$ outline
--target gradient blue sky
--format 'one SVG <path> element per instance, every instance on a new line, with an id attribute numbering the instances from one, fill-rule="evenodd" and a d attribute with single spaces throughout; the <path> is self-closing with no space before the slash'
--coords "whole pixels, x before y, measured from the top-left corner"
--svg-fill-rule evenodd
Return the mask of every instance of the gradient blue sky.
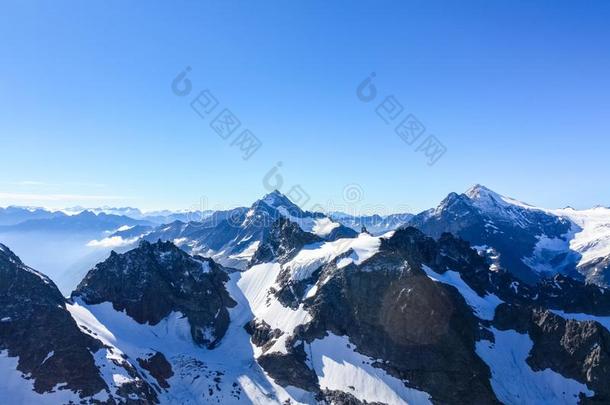
<path id="1" fill-rule="evenodd" d="M 610 205 L 610 73 L 610 1 L 545 1 L 393 2 L 217 1 L 193 2 L 60 2 L 8 1 L 0 7 L 0 205 L 19 204 L 54 206 L 130 205 L 145 208 L 190 208 L 205 195 L 210 206 L 246 205 L 265 193 L 261 178 L 280 160 L 286 189 L 298 183 L 312 196 L 312 202 L 341 201 L 344 186 L 355 183 L 364 191 L 362 203 L 416 211 L 435 205 L 450 191 L 461 191 L 479 182 L 503 194 L 547 207 Z M 373 70 L 377 75 L 375 82 L 381 96 L 392 94 L 447 146 L 447 153 L 431 168 L 423 155 L 401 141 L 375 114 L 373 105 L 363 103 L 354 96 L 357 85 Z M 174 77 L 188 64 L 194 91 L 210 88 L 224 107 L 229 107 L 264 144 L 249 161 L 242 161 L 239 151 L 216 135 L 189 107 L 189 97 L 179 98 L 169 88 Z"/>

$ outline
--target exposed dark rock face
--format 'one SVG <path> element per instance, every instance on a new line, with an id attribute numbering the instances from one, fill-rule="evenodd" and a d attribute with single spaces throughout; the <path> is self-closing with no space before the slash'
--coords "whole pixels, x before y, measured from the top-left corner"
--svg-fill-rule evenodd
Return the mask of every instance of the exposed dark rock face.
<path id="1" fill-rule="evenodd" d="M 252 343 L 261 348 L 264 353 L 257 358 L 257 361 L 274 380 L 281 385 L 286 386 L 294 386 L 315 393 L 319 392 L 319 387 L 317 381 L 317 377 L 314 371 L 306 365 L 306 356 L 303 342 L 295 345 L 293 340 L 289 338 L 288 353 L 282 353 L 270 350 L 275 342 L 283 333 L 280 329 L 273 329 L 264 321 L 253 320 L 245 326 L 246 331 L 250 334 Z"/>
<path id="2" fill-rule="evenodd" d="M 474 268 L 460 268 L 459 271 L 463 279 L 474 289 L 478 292 L 482 291 L 495 294 L 504 301 L 524 305 L 537 306 L 564 311 L 570 313 L 585 313 L 600 316 L 610 316 L 610 290 L 604 289 L 595 285 L 589 284 L 558 274 L 550 278 L 545 278 L 535 285 L 529 285 L 522 283 L 506 271 L 490 272 L 485 276 L 483 272 L 473 273 Z"/>
<path id="3" fill-rule="evenodd" d="M 187 317 L 191 326 L 191 333 L 195 342 L 211 348 L 220 341 L 226 331 L 229 321 L 228 307 L 234 306 L 235 302 L 230 297 L 224 285 L 228 278 L 226 270 L 212 260 L 201 257 L 192 257 L 169 242 L 158 242 L 154 244 L 143 241 L 139 247 L 124 254 L 112 253 L 110 257 L 90 271 L 73 293 L 73 298 L 79 298 L 88 304 L 98 304 L 104 302 L 111 302 L 115 310 L 124 311 L 138 322 L 156 324 L 173 312 L 181 312 Z"/>
<path id="4" fill-rule="evenodd" d="M 318 379 L 315 373 L 306 363 L 306 356 L 303 342 L 296 346 L 290 345 L 290 351 L 286 354 L 277 352 L 265 353 L 257 358 L 257 361 L 272 378 L 282 386 L 294 386 L 315 393 L 319 392 Z"/>
<path id="5" fill-rule="evenodd" d="M 475 343 L 479 334 L 479 323 L 459 293 L 451 287 L 433 281 L 420 269 L 423 263 L 435 268 L 445 260 L 439 244 L 416 229 L 399 230 L 392 238 L 382 244 L 380 252 L 360 265 L 350 264 L 338 270 L 334 261 L 315 272 L 319 279 L 328 279 L 318 290 L 315 296 L 303 301 L 314 320 L 297 330 L 287 347 L 288 354 L 268 354 L 258 361 L 273 377 L 290 364 L 292 370 L 299 356 L 293 342 L 310 342 L 322 338 L 329 332 L 341 336 L 348 336 L 359 352 L 374 359 L 384 359 L 376 365 L 396 377 L 408 382 L 408 386 L 428 392 L 437 403 L 498 403 L 489 383 L 490 371 L 475 352 Z M 459 254 L 467 258 L 471 257 L 484 265 L 484 261 L 469 248 Z M 302 384 L 300 377 L 287 379 L 285 375 L 280 375 L 283 381 L 291 385 Z M 354 400 L 348 396 L 344 398 L 347 404 Z"/>
<path id="6" fill-rule="evenodd" d="M 166 381 L 174 375 L 171 365 L 167 360 L 164 355 L 160 352 L 156 352 L 149 357 L 145 359 L 138 358 L 137 360 L 140 366 L 149 372 L 157 381 L 160 387 L 165 388 L 170 388 L 170 384 Z"/>
<path id="7" fill-rule="evenodd" d="M 128 362 L 127 356 L 123 355 L 122 361 L 112 360 L 112 363 L 123 368 L 132 380 L 128 382 L 121 383 L 116 389 L 116 393 L 119 397 L 116 402 L 128 404 L 135 404 L 142 405 L 155 404 L 159 403 L 158 395 L 154 388 L 145 380 L 142 377 L 134 365 Z M 112 399 L 107 402 L 113 403 Z"/>
<path id="8" fill-rule="evenodd" d="M 277 282 L 280 287 L 272 291 L 284 306 L 294 309 L 298 308 L 308 288 L 312 284 L 314 284 L 319 277 L 322 269 L 319 269 L 314 272 L 311 277 L 304 280 L 294 281 L 290 279 L 290 269 L 286 268 L 280 272 Z"/>
<path id="9" fill-rule="evenodd" d="M 264 321 L 253 320 L 247 324 L 246 323 L 245 329 L 247 333 L 251 335 L 251 339 L 252 343 L 259 347 L 262 347 L 265 352 L 268 349 L 270 344 L 272 344 L 274 340 L 281 336 L 282 331 L 278 329 L 273 329 Z"/>
<path id="10" fill-rule="evenodd" d="M 57 288 L 48 278 L 23 264 L 6 246 L 0 245 L 0 319 L 0 350 L 8 350 L 8 355 L 12 357 L 19 356 L 18 370 L 26 374 L 31 374 L 34 381 L 34 389 L 40 393 L 51 391 L 57 384 L 66 383 L 68 388 L 84 396 L 90 396 L 108 387 L 100 376 L 91 353 L 99 350 L 102 346 L 100 342 L 80 332 L 79 328 L 65 307 L 65 300 Z M 47 359 L 50 352 L 54 354 Z"/>
<path id="11" fill-rule="evenodd" d="M 325 240 L 330 241 L 334 241 L 339 239 L 350 238 L 354 238 L 358 236 L 358 232 L 342 225 L 333 229 L 329 234 L 324 237 Z"/>
<path id="12" fill-rule="evenodd" d="M 284 217 L 280 217 L 265 234 L 262 242 L 255 253 L 251 261 L 250 265 L 268 262 L 276 261 L 280 263 L 285 263 L 291 259 L 306 245 L 324 241 L 320 237 L 304 231 L 295 223 L 290 221 Z"/>
<path id="13" fill-rule="evenodd" d="M 381 403 L 375 402 L 360 401 L 350 393 L 339 391 L 324 390 L 319 394 L 318 398 L 326 403 L 334 405 L 382 405 Z"/>
<path id="14" fill-rule="evenodd" d="M 534 291 L 538 295 L 533 301 L 539 303 L 546 307 L 554 309 L 559 309 L 569 312 L 579 312 L 605 316 L 610 315 L 610 290 L 601 288 L 592 284 L 586 284 L 580 281 L 561 275 L 557 275 L 551 278 L 543 280 Z M 525 295 L 526 299 L 530 296 Z"/>
<path id="15" fill-rule="evenodd" d="M 398 249 L 411 249 L 410 255 L 418 254 L 422 260 L 434 267 L 438 273 L 443 273 L 448 269 L 458 272 L 464 281 L 479 295 L 494 294 L 504 301 L 524 305 L 530 305 L 562 310 L 572 313 L 586 313 L 601 316 L 610 315 L 610 291 L 592 284 L 587 284 L 581 281 L 559 274 L 540 280 L 536 285 L 530 285 L 521 281 L 510 272 L 502 269 L 491 271 L 485 257 L 480 256 L 467 242 L 448 233 L 442 234 L 436 242 L 442 254 L 433 258 L 429 253 L 430 240 L 418 238 L 418 231 L 410 227 L 404 229 L 393 238 L 384 242 L 382 246 L 396 245 Z M 396 243 L 402 238 L 406 238 L 413 242 L 405 243 Z"/>
<path id="16" fill-rule="evenodd" d="M 494 325 L 501 329 L 514 329 L 521 333 L 528 333 L 534 344 L 527 361 L 533 370 L 543 370 L 548 368 L 566 377 L 584 383 L 597 395 L 588 401 L 603 403 L 610 403 L 610 387 L 608 383 L 610 379 L 610 333 L 598 323 L 593 321 L 582 322 L 573 320 L 567 320 L 545 309 L 502 304 L 497 308 Z"/>
<path id="17" fill-rule="evenodd" d="M 128 403 L 157 403 L 156 395 L 150 386 L 143 381 L 135 370 L 127 362 L 120 364 L 135 380 L 125 384 L 116 392 L 111 393 L 107 384 L 102 377 L 92 354 L 105 348 L 101 342 L 82 332 L 66 308 L 66 301 L 57 288 L 47 277 L 23 264 L 8 248 L 0 244 L 0 350 L 7 350 L 10 357 L 19 357 L 17 370 L 33 379 L 34 390 L 40 394 L 55 391 L 57 386 L 77 393 L 83 399 L 104 391 L 111 394 L 107 403 L 123 402 Z"/>
<path id="18" fill-rule="evenodd" d="M 434 282 L 417 269 L 410 266 L 400 256 L 389 253 L 377 255 L 361 266 L 359 270 L 346 270 L 324 285 L 317 294 L 311 309 L 314 319 L 306 334 L 309 339 L 318 338 L 327 330 L 339 335 L 347 335 L 361 353 L 384 361 L 380 366 L 394 376 L 409 382 L 409 386 L 420 389 L 431 394 L 434 400 L 443 403 L 495 403 L 495 396 L 489 384 L 489 370 L 474 351 L 477 323 L 460 295 L 442 285 Z"/>

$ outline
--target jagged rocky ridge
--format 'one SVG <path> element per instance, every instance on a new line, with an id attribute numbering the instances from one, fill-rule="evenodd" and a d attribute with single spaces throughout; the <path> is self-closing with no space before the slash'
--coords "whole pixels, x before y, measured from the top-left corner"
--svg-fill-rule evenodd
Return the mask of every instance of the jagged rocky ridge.
<path id="1" fill-rule="evenodd" d="M 275 261 L 282 262 L 286 262 L 295 256 L 304 246 L 323 241 L 322 237 L 303 231 L 296 223 L 292 222 L 284 217 L 280 217 L 266 230 L 263 238 L 263 242 L 259 244 L 249 263 L 251 265 Z"/>
<path id="2" fill-rule="evenodd" d="M 187 254 L 169 242 L 145 243 L 125 254 L 115 254 L 91 270 L 65 306 L 81 332 L 131 365 L 133 376 L 126 374 L 125 381 L 140 381 L 140 387 L 150 387 L 152 397 L 145 401 L 165 403 L 335 403 L 340 404 L 393 403 L 604 403 L 608 401 L 608 329 L 610 317 L 610 294 L 605 289 L 559 274 L 534 284 L 524 282 L 463 240 L 445 232 L 434 239 L 411 227 L 376 237 L 365 233 L 330 240 L 306 231 L 296 216 L 282 215 L 267 226 L 244 271 L 233 271 L 210 260 Z"/>
<path id="3" fill-rule="evenodd" d="M 308 289 L 280 279 L 280 288 L 271 292 L 293 309 L 303 305 L 313 317 L 310 322 L 297 328 L 287 340 L 285 353 L 273 349 L 282 332 L 271 328 L 264 321 L 254 320 L 248 325 L 254 342 L 262 348 L 263 353 L 258 360 L 272 376 L 285 384 L 319 390 L 319 395 L 325 395 L 308 363 L 307 348 L 328 334 L 348 337 L 361 353 L 372 358 L 383 359 L 376 364 L 414 388 L 430 393 L 433 403 L 493 403 L 497 398 L 490 386 L 489 368 L 478 355 L 476 346 L 487 340 L 494 341 L 493 328 L 528 333 L 535 345 L 528 363 L 533 370 L 547 369 L 579 382 L 597 394 L 591 401 L 604 401 L 608 399 L 608 390 L 603 385 L 610 377 L 606 328 L 598 323 L 567 320 L 551 312 L 548 308 L 571 312 L 584 312 L 608 315 L 610 293 L 559 275 L 537 287 L 528 286 L 507 272 L 490 272 L 488 263 L 464 241 L 444 233 L 437 242 L 412 228 L 407 228 L 386 239 L 382 239 L 379 253 L 359 265 L 336 266 L 341 256 L 321 267 L 304 284 L 320 284 L 314 297 L 304 297 L 302 293 Z M 460 290 L 431 280 L 430 272 L 441 275 L 449 271 L 460 275 L 479 297 L 493 297 L 500 308 L 499 315 L 487 317 L 471 311 Z M 531 316 L 533 326 L 525 327 L 507 319 L 505 308 L 517 308 L 522 317 Z M 548 347 L 548 354 L 555 354 L 554 361 L 544 360 L 540 347 Z"/>
<path id="4" fill-rule="evenodd" d="M 281 366 L 273 365 L 264 355 L 261 364 L 271 363 L 267 368 L 269 373 L 286 373 L 285 363 L 292 364 L 301 359 L 301 372 L 293 375 L 307 375 L 308 368 L 305 362 L 306 346 L 316 339 L 323 339 L 328 332 L 338 336 L 347 336 L 360 352 L 374 359 L 381 359 L 375 364 L 400 379 L 409 382 L 409 386 L 430 393 L 438 402 L 455 403 L 461 401 L 479 403 L 493 403 L 495 399 L 489 381 L 489 371 L 474 350 L 477 331 L 476 320 L 458 294 L 442 285 L 434 283 L 420 270 L 421 262 L 420 258 L 392 245 L 401 233 L 388 240 L 382 240 L 380 252 L 358 266 L 352 263 L 340 268 L 334 262 L 320 269 L 319 278 L 330 277 L 318 290 L 314 297 L 305 300 L 305 306 L 312 315 L 313 320 L 291 339 L 301 345 L 288 345 L 289 355 L 268 354 Z M 305 380 L 305 387 L 315 383 L 316 379 L 312 374 L 311 381 Z M 292 379 L 289 383 L 299 386 L 303 382 Z"/>
<path id="5" fill-rule="evenodd" d="M 107 260 L 99 264 L 87 274 L 72 295 L 72 299 L 80 299 L 90 305 L 110 302 L 115 310 L 122 311 L 140 323 L 157 324 L 173 312 L 180 312 L 187 318 L 191 326 L 191 333 L 195 342 L 212 348 L 222 337 L 226 331 L 229 321 L 228 309 L 236 304 L 223 286 L 228 279 L 227 270 L 210 259 L 197 256 L 193 257 L 169 242 L 158 242 L 154 244 L 142 240 L 139 247 L 124 254 L 112 253 Z"/>

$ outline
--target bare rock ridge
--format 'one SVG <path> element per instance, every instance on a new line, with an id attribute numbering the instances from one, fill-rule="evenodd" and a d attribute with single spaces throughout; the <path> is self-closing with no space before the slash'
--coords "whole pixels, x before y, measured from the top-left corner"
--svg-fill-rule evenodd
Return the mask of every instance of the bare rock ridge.
<path id="1" fill-rule="evenodd" d="M 124 254 L 112 253 L 107 260 L 99 264 L 87 274 L 72 295 L 74 299 L 81 299 L 88 304 L 97 304 L 109 301 L 117 311 L 124 311 L 139 323 L 156 324 L 173 312 L 180 312 L 189 319 L 193 339 L 199 344 L 211 348 L 221 340 L 229 324 L 228 309 L 236 304 L 226 290 L 224 284 L 228 279 L 227 270 L 211 259 L 195 256 L 194 258 L 170 242 L 158 242 L 153 244 L 142 240 L 139 247 Z"/>

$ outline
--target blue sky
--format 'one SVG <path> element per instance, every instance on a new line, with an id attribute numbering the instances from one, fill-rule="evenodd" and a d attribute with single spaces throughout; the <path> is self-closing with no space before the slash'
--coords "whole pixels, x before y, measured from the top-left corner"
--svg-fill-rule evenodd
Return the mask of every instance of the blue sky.
<path id="1" fill-rule="evenodd" d="M 0 19 L 0 205 L 19 204 L 54 206 L 130 205 L 148 209 L 193 207 L 203 196 L 211 207 L 246 205 L 267 192 L 261 179 L 280 161 L 284 192 L 297 183 L 311 196 L 311 203 L 343 202 L 345 187 L 358 188 L 360 205 L 383 206 L 386 211 L 419 210 L 435 205 L 450 191 L 463 191 L 478 182 L 504 194 L 547 207 L 609 205 L 610 95 L 610 3 L 599 1 L 582 3 L 557 1 L 379 2 L 223 2 L 54 2 L 4 2 Z M 406 145 L 374 110 L 390 94 L 404 106 L 403 116 L 412 113 L 446 148 L 446 153 L 432 167 L 416 145 Z M 246 128 L 259 138 L 263 146 L 245 162 L 237 146 L 215 134 L 209 123 L 222 108 L 230 108 Z M 206 88 L 220 101 L 212 116 L 201 119 L 188 103 Z M 356 98 L 356 87 L 373 71 L 378 98 L 367 104 Z M 192 93 L 181 98 L 173 94 L 170 83 L 188 65 Z"/>

